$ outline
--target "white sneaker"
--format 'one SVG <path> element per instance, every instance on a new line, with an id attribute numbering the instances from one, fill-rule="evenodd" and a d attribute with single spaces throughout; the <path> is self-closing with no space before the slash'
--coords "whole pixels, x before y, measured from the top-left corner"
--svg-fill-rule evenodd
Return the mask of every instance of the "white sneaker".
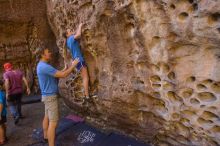
<path id="1" fill-rule="evenodd" d="M 90 96 L 93 98 L 97 98 L 99 96 L 95 94 Z"/>

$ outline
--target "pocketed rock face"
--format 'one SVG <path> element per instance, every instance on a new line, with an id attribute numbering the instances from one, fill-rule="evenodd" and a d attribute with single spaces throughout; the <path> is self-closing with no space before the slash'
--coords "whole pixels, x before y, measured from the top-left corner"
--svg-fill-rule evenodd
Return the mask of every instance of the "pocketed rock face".
<path id="1" fill-rule="evenodd" d="M 46 12 L 46 2 L 43 0 L 31 1 L 33 0 L 1 0 L 0 3 L 0 75 L 2 78 L 3 66 L 4 62 L 10 62 L 14 64 L 14 68 L 18 68 L 22 70 L 28 78 L 31 87 L 33 87 L 35 91 L 38 91 L 37 81 L 35 67 L 36 63 L 36 59 L 33 54 L 36 48 L 42 46 L 42 44 L 49 44 L 50 49 L 58 50 L 55 43 L 55 38 L 48 24 Z"/>
<path id="2" fill-rule="evenodd" d="M 220 119 L 219 121 L 220 110 L 219 106 L 220 102 L 220 65 L 219 60 L 220 50 L 219 46 L 220 42 L 220 1 L 214 0 L 104 0 L 66 0 L 62 1 L 54 0 L 47 0 L 48 16 L 49 22 L 56 36 L 60 52 L 62 52 L 63 41 L 62 34 L 66 28 L 76 29 L 80 22 L 86 23 L 83 28 L 81 44 L 85 59 L 88 65 L 92 92 L 98 93 L 97 99 L 88 103 L 88 107 L 79 105 L 77 102 L 83 94 L 80 77 L 75 78 L 74 74 L 60 81 L 61 93 L 69 106 L 74 109 L 80 112 L 93 122 L 107 128 L 111 127 L 125 133 L 136 137 L 145 141 L 150 141 L 156 145 L 220 145 Z"/>

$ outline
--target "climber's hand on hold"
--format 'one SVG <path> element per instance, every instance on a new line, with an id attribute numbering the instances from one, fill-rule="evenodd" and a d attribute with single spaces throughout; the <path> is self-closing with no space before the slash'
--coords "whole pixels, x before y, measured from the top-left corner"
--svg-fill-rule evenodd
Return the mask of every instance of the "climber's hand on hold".
<path id="1" fill-rule="evenodd" d="M 72 66 L 76 66 L 79 62 L 79 58 L 77 58 L 75 59 L 74 60 L 72 63 Z"/>

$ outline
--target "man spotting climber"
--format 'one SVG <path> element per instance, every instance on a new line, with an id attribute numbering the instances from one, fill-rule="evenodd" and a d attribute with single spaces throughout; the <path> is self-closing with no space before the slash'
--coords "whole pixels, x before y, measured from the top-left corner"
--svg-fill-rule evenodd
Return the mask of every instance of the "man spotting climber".
<path id="1" fill-rule="evenodd" d="M 84 59 L 80 49 L 80 46 L 77 40 L 80 39 L 81 35 L 81 32 L 83 24 L 81 23 L 78 27 L 78 28 L 75 34 L 71 29 L 67 29 L 65 33 L 62 35 L 64 36 L 66 40 L 64 45 L 67 45 L 67 47 L 71 53 L 73 60 L 76 60 L 74 59 L 79 58 L 79 62 L 76 67 L 77 71 L 77 72 L 81 72 L 82 77 L 83 81 L 84 92 L 86 100 L 87 99 L 89 99 L 89 79 L 87 67 Z M 66 57 L 66 50 L 64 46 L 64 49 L 64 57 Z"/>
<path id="2" fill-rule="evenodd" d="M 68 76 L 73 70 L 79 61 L 78 57 L 73 61 L 71 66 L 67 69 L 60 71 L 51 66 L 49 63 L 52 57 L 51 56 L 51 51 L 46 47 L 44 48 L 40 48 L 36 51 L 37 55 L 40 55 L 40 60 L 37 66 L 37 74 L 41 91 L 42 97 L 42 102 L 44 102 L 45 108 L 45 113 L 43 121 L 43 126 L 44 140 L 46 143 L 48 139 L 49 145 L 50 146 L 54 146 L 55 144 L 55 132 L 57 125 L 59 116 L 58 109 L 58 98 L 57 100 L 58 92 L 58 78 L 63 78 Z"/>

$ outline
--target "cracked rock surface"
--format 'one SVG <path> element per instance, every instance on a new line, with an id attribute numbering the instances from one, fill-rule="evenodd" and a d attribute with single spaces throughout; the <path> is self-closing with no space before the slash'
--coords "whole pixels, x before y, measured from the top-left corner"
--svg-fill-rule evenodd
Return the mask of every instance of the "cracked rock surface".
<path id="1" fill-rule="evenodd" d="M 98 99 L 85 110 L 85 107 L 77 104 L 76 98 L 82 96 L 81 78 L 73 80 L 74 76 L 60 82 L 61 93 L 69 106 L 82 112 L 82 114 L 89 116 L 93 121 L 103 126 L 109 127 L 137 137 L 145 141 L 149 140 L 158 145 L 220 145 L 220 119 L 219 121 L 220 110 L 219 106 L 220 102 L 220 67 L 219 62 L 220 50 L 219 46 L 220 42 L 220 1 L 214 0 L 107 0 L 85 0 L 81 1 L 75 0 L 67 0 L 63 1 L 53 0 L 47 0 L 48 16 L 49 22 L 57 40 L 57 44 L 62 52 L 62 47 L 63 41 L 62 34 L 66 28 L 71 28 L 75 30 L 80 22 L 85 23 L 82 34 L 81 45 L 89 70 L 91 80 L 92 92 L 98 93 Z"/>
<path id="2" fill-rule="evenodd" d="M 58 49 L 55 43 L 56 41 L 54 35 L 51 30 L 47 20 L 46 9 L 46 0 L 39 0 L 35 1 L 29 0 L 1 0 L 0 3 L 0 77 L 2 77 L 3 69 L 3 64 L 6 62 L 11 62 L 16 70 L 17 67 L 22 70 L 27 77 L 33 92 L 38 92 L 38 83 L 35 70 L 36 63 L 36 59 L 34 55 L 35 48 L 43 46 L 41 44 L 48 44 L 49 47 L 53 48 L 55 55 Z"/>
<path id="3" fill-rule="evenodd" d="M 80 76 L 73 74 L 67 78 L 60 80 L 60 93 L 68 106 L 84 116 L 91 122 L 103 128 L 116 130 L 135 137 L 146 142 L 150 141 L 156 145 L 182 145 L 211 146 L 220 145 L 220 64 L 220 0 L 214 0 L 64 0 L 18 1 L 10 1 L 2 0 L 0 4 L 0 28 L 5 28 L 0 33 L 0 61 L 20 59 L 23 64 L 30 62 L 32 51 L 44 41 L 49 41 L 52 47 L 56 53 L 55 40 L 61 55 L 63 51 L 63 39 L 62 34 L 67 27 L 75 30 L 80 22 L 84 23 L 80 44 L 89 70 L 90 80 L 90 92 L 99 96 L 85 105 L 78 104 L 83 96 L 82 80 Z M 63 57 L 56 56 L 57 66 L 64 66 Z M 31 71 L 34 67 L 34 62 L 27 70 Z M 13 47 L 17 52 L 13 54 L 7 52 L 14 52 Z M 70 54 L 67 61 L 71 63 Z M 46 14 L 50 26 L 47 25 Z M 54 34 L 50 33 L 50 27 Z"/>

